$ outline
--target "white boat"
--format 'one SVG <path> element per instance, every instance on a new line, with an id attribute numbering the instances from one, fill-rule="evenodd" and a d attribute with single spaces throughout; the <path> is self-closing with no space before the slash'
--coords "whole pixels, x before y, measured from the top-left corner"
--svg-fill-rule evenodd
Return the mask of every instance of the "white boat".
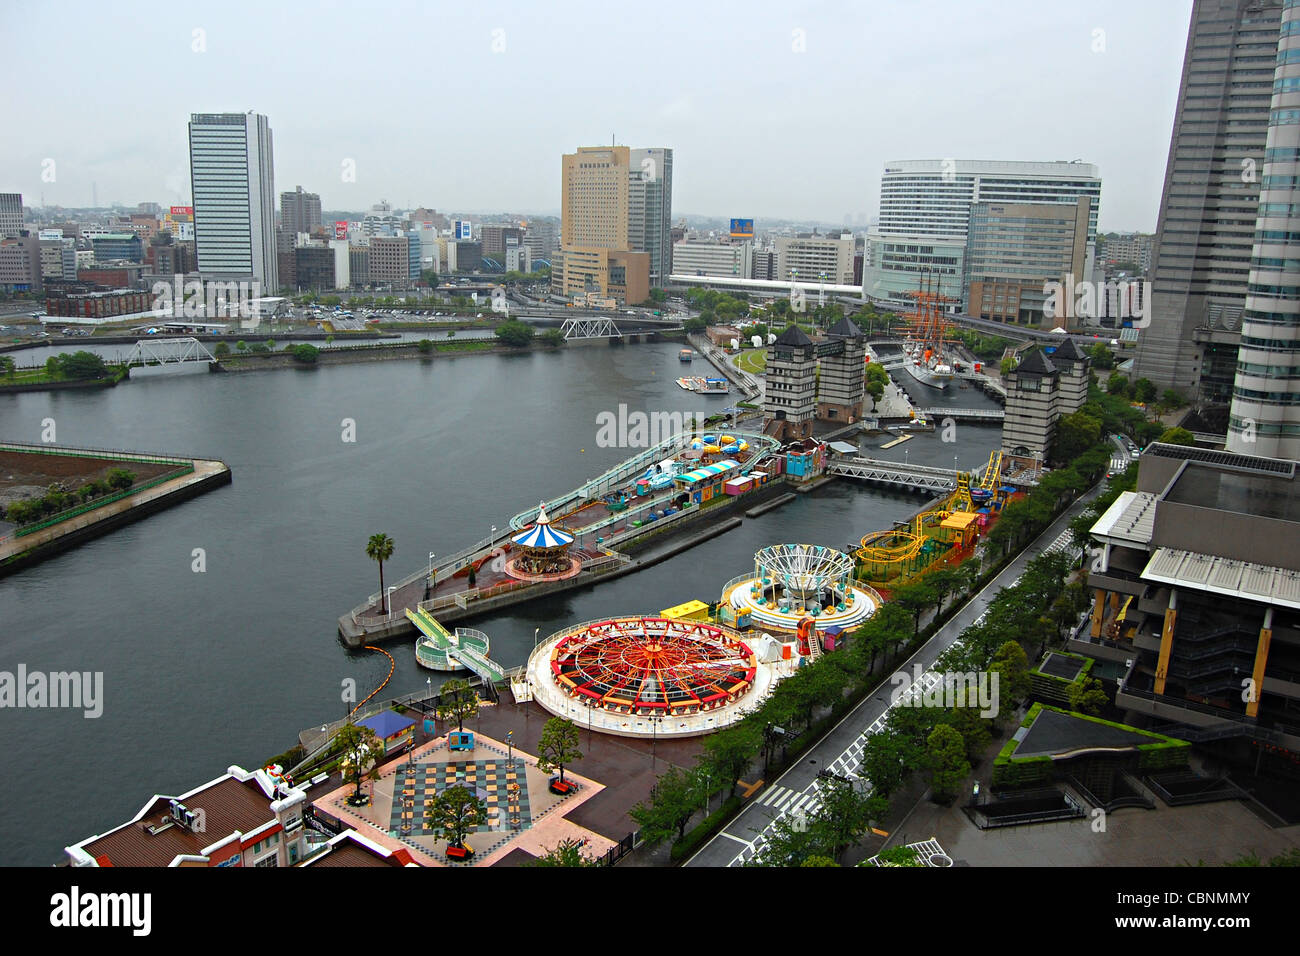
<path id="1" fill-rule="evenodd" d="M 921 343 L 913 343 L 906 348 L 904 367 L 922 384 L 941 390 L 946 389 L 953 379 L 953 366 L 942 351 Z"/>

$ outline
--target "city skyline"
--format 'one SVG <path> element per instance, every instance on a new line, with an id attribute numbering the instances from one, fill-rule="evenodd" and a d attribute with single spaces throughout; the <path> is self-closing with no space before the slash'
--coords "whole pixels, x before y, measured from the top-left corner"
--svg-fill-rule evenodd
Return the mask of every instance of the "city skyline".
<path id="1" fill-rule="evenodd" d="M 772 9 L 758 18 L 670 5 L 654 30 L 635 34 L 642 50 L 663 49 L 641 69 L 625 55 L 634 30 L 613 12 L 580 5 L 549 11 L 513 10 L 506 4 L 437 19 L 437 47 L 385 53 L 398 73 L 369 70 L 367 56 L 331 54 L 334 37 L 347 34 L 358 51 L 379 49 L 401 36 L 420 36 L 428 13 L 411 5 L 343 25 L 342 9 L 327 9 L 307 22 L 295 14 L 247 8 L 262 28 L 242 35 L 215 8 L 179 11 L 155 6 L 123 41 L 154 52 L 169 80 L 154 90 L 147 119 L 127 118 L 112 87 L 82 83 L 76 70 L 44 73 L 43 108 L 0 161 L 0 182 L 33 205 L 191 204 L 184 121 L 191 112 L 257 111 L 276 128 L 277 180 L 319 193 L 325 209 L 366 209 L 384 197 L 401 207 L 559 212 L 555 157 L 591 142 L 661 143 L 677 152 L 674 214 L 816 221 L 864 226 L 875 215 L 884 162 L 898 157 L 1046 161 L 1077 158 L 1098 165 L 1105 183 L 1101 231 L 1153 230 L 1191 3 L 1183 0 L 1147 10 L 1100 2 L 1081 10 L 1040 10 L 1025 3 L 975 12 L 955 3 L 942 9 L 928 50 L 915 53 L 910 10 Z M 117 28 L 89 11 L 74 20 L 39 6 L 0 12 L 0 20 L 13 35 L 58 35 L 65 60 L 92 59 Z M 557 125 L 536 91 L 587 91 L 586 74 L 603 69 L 613 77 L 596 95 L 581 124 Z M 22 67 L 13 61 L 0 68 L 14 85 L 22 81 Z M 320 73 L 283 67 L 319 59 Z M 564 29 L 580 17 L 584 31 Z M 275 42 L 291 31 L 297 43 Z"/>

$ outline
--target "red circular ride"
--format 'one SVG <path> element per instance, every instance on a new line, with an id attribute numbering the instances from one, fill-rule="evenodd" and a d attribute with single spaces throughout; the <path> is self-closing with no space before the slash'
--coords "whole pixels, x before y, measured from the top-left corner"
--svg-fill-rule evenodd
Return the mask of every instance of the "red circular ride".
<path id="1" fill-rule="evenodd" d="M 583 699 L 589 705 L 618 713 L 648 715 L 671 715 L 695 713 L 733 702 L 752 688 L 756 669 L 755 657 L 750 647 L 729 630 L 706 623 L 655 618 L 624 618 L 583 625 L 559 640 L 551 653 L 551 674 L 557 686 L 567 694 Z"/>

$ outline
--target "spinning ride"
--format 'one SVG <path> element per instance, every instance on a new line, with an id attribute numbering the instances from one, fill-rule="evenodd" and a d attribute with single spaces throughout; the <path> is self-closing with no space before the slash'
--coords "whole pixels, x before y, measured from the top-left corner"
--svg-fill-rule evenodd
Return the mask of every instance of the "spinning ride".
<path id="1" fill-rule="evenodd" d="M 724 588 L 722 599 L 739 613 L 748 612 L 753 621 L 788 632 L 798 632 L 801 620 L 811 618 L 817 630 L 854 627 L 872 614 L 883 601 L 873 589 L 852 582 L 853 560 L 848 554 L 827 547 L 804 544 L 779 544 L 755 552 L 755 574 L 735 579 Z"/>

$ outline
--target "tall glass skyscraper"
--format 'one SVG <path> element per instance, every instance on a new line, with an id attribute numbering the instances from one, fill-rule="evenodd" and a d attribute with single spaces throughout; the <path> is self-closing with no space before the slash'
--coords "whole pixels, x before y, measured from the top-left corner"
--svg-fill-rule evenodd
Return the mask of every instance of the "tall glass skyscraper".
<path id="1" fill-rule="evenodd" d="M 649 279 L 651 287 L 663 287 L 670 272 L 672 251 L 671 230 L 673 152 L 672 148 L 633 148 L 630 152 L 630 165 L 628 241 L 630 249 L 648 253 L 650 257 L 650 270 Z"/>
<path id="2" fill-rule="evenodd" d="M 251 113 L 193 114 L 189 126 L 190 154 L 197 264 L 199 273 L 220 279 L 257 279 L 264 295 L 278 290 L 275 224 L 275 197 L 271 132 L 266 115 Z"/>
<path id="3" fill-rule="evenodd" d="M 1267 457 L 1300 459 L 1300 0 L 1285 0 L 1282 12 L 1270 113 L 1240 344 L 1229 419 L 1228 451 Z"/>
<path id="4" fill-rule="evenodd" d="M 1134 376 L 1148 378 L 1162 388 L 1176 388 L 1197 405 L 1226 407 L 1232 388 L 1252 254 L 1269 117 L 1270 94 L 1276 65 L 1281 0 L 1194 0 L 1159 215 L 1152 271 L 1152 296 L 1150 325 L 1139 332 Z"/>

